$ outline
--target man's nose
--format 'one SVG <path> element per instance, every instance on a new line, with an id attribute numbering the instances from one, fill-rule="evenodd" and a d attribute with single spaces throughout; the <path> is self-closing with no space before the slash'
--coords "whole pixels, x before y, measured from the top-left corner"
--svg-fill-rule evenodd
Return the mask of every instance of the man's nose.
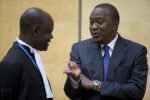
<path id="1" fill-rule="evenodd" d="M 98 28 L 96 23 L 93 23 L 92 28 L 94 30 L 96 30 Z"/>

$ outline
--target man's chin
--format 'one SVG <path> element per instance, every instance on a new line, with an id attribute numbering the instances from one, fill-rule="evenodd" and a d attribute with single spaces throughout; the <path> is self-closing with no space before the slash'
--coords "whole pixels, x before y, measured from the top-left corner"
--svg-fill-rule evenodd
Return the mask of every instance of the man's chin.
<path id="1" fill-rule="evenodd" d="M 46 48 L 40 48 L 39 51 L 47 51 L 48 49 L 48 47 L 44 47 Z"/>
<path id="2" fill-rule="evenodd" d="M 92 39 L 96 42 L 100 42 L 102 40 L 98 38 L 94 38 Z"/>
<path id="3" fill-rule="evenodd" d="M 42 50 L 43 51 L 47 51 L 48 49 L 48 47 Z"/>

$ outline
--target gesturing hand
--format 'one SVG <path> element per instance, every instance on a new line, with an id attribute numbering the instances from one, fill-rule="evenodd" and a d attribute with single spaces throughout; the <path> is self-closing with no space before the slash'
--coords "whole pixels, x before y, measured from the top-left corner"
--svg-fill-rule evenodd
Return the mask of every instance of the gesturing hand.
<path id="1" fill-rule="evenodd" d="M 69 62 L 64 71 L 65 74 L 66 72 L 66 74 L 71 76 L 75 81 L 79 81 L 80 79 L 81 70 L 80 69 L 76 63 L 72 61 L 69 61 Z"/>

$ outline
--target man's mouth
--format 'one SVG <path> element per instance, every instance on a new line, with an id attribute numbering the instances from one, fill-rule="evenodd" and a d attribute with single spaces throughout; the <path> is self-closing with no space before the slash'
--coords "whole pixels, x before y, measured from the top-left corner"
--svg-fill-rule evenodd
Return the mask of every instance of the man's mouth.
<path id="1" fill-rule="evenodd" d="M 97 39 L 103 36 L 102 35 L 101 33 L 95 33 L 97 32 L 91 34 L 94 39 Z"/>
<path id="2" fill-rule="evenodd" d="M 99 33 L 92 33 L 93 38 L 94 37 L 98 37 L 99 35 Z"/>

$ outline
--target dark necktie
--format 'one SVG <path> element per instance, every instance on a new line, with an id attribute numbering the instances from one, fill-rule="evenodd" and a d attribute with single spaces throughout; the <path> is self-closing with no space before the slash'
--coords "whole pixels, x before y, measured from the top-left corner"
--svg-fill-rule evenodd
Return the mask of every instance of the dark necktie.
<path id="1" fill-rule="evenodd" d="M 104 70 L 104 79 L 105 81 L 107 77 L 107 73 L 110 60 L 109 50 L 109 46 L 105 45 L 103 48 L 104 52 L 103 60 Z"/>

